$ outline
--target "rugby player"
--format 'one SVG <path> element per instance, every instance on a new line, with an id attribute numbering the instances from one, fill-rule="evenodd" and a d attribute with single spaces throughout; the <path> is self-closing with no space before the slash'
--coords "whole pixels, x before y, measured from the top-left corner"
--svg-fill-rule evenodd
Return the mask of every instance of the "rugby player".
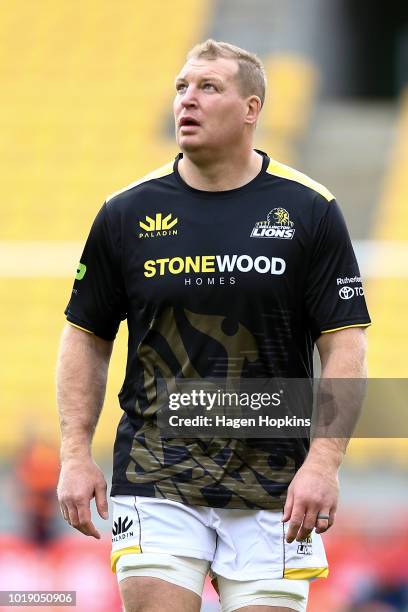
<path id="1" fill-rule="evenodd" d="M 224 612 L 305 611 L 310 580 L 327 575 L 327 563 L 320 534 L 334 524 L 338 495 L 338 471 L 348 442 L 342 438 L 316 438 L 309 444 L 301 439 L 252 440 L 164 438 L 156 423 L 158 389 L 163 381 L 238 376 L 249 378 L 312 378 L 314 344 L 318 345 L 324 378 L 361 378 L 365 376 L 365 327 L 370 324 L 355 256 L 341 212 L 332 194 L 324 186 L 253 147 L 255 129 L 265 98 L 265 72 L 258 57 L 233 45 L 209 40 L 193 48 L 175 81 L 174 118 L 179 155 L 173 161 L 107 198 L 96 217 L 85 246 L 66 313 L 68 322 L 62 337 L 57 374 L 58 398 L 62 435 L 61 470 L 58 493 L 62 514 L 71 526 L 88 536 L 101 537 L 91 519 L 90 501 L 94 496 L 100 517 L 108 518 L 105 478 L 91 456 L 91 441 L 103 403 L 111 350 L 121 320 L 127 319 L 129 335 L 126 375 L 119 397 L 123 413 L 116 434 L 112 490 L 113 511 L 112 568 L 116 571 L 125 608 L 128 612 L 199 612 L 205 576 L 211 571 Z"/>

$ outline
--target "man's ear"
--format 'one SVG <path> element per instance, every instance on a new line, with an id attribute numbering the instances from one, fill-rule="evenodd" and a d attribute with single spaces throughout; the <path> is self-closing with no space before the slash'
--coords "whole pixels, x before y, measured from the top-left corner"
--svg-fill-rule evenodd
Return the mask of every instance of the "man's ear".
<path id="1" fill-rule="evenodd" d="M 250 124 L 254 124 L 257 122 L 262 106 L 260 98 L 255 95 L 248 97 L 246 102 L 247 106 L 246 105 L 247 110 L 245 119 L 245 123 Z"/>

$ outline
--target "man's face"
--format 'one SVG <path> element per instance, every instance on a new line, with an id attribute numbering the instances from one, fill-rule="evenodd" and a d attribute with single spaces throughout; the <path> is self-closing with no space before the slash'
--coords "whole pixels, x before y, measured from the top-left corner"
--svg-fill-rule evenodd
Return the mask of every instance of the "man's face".
<path id="1" fill-rule="evenodd" d="M 247 106 L 246 101 L 239 92 L 236 77 L 238 70 L 238 64 L 234 59 L 220 58 L 213 60 L 200 59 L 190 59 L 182 69 L 176 79 L 176 95 L 173 106 L 174 112 L 177 143 L 182 151 L 193 153 L 202 150 L 215 150 L 220 147 L 228 148 L 239 144 L 243 137 Z"/>

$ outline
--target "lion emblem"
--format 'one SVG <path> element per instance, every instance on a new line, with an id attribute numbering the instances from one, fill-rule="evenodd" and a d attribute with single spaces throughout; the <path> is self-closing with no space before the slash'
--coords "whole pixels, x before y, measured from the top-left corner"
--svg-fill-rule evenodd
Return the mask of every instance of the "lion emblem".
<path id="1" fill-rule="evenodd" d="M 278 207 L 273 209 L 269 212 L 267 216 L 267 220 L 270 225 L 284 226 L 289 227 L 293 227 L 294 223 L 290 219 L 289 214 L 284 208 Z"/>

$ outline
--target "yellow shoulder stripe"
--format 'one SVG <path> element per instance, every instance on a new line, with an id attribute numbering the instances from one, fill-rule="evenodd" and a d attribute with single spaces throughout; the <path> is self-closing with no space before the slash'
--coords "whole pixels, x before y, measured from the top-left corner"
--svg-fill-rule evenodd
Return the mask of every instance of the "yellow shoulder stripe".
<path id="1" fill-rule="evenodd" d="M 326 578 L 329 573 L 328 567 L 318 567 L 314 568 L 285 568 L 283 577 L 286 579 L 303 580 L 308 580 L 314 578 Z"/>
<path id="2" fill-rule="evenodd" d="M 111 568 L 113 572 L 116 572 L 116 566 L 117 562 L 121 556 L 128 554 L 140 554 L 141 550 L 140 546 L 133 546 L 129 547 L 123 548 L 111 553 Z"/>
<path id="3" fill-rule="evenodd" d="M 110 195 L 106 199 L 106 203 L 114 197 L 136 186 L 145 182 L 171 174 L 173 171 L 173 166 L 174 162 L 170 162 L 153 171 L 141 178 L 137 180 L 125 187 L 117 191 Z"/>
<path id="4" fill-rule="evenodd" d="M 95 333 L 82 327 L 71 322 L 72 321 L 67 321 L 70 325 L 81 330 L 86 332 L 90 334 L 94 334 Z"/>
<path id="5" fill-rule="evenodd" d="M 353 324 L 327 330 L 321 332 L 321 334 L 331 333 L 337 331 L 350 328 L 361 327 L 367 327 L 371 325 L 371 323 L 360 323 L 356 324 Z"/>
<path id="6" fill-rule="evenodd" d="M 334 199 L 334 195 L 325 187 L 299 171 L 298 171 L 275 160 L 271 159 L 267 169 L 267 173 L 283 178 L 297 182 L 310 188 L 317 192 L 321 195 L 329 202 Z"/>

